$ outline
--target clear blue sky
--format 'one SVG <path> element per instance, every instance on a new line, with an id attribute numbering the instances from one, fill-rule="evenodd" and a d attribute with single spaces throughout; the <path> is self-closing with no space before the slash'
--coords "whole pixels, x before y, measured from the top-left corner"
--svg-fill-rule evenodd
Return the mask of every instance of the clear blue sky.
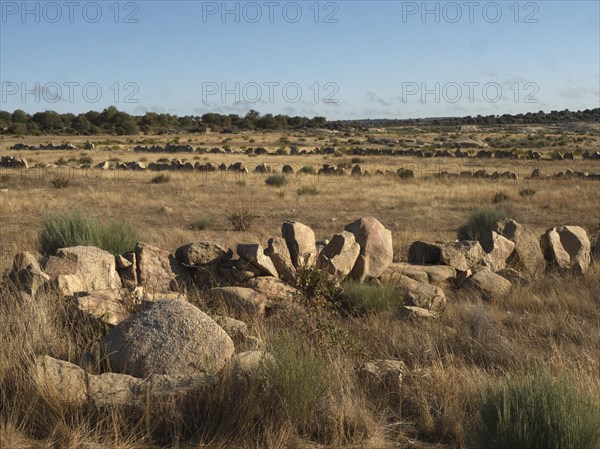
<path id="1" fill-rule="evenodd" d="M 310 116 L 323 115 L 330 119 L 355 118 L 399 118 L 513 113 L 600 107 L 600 10 L 598 1 L 478 2 L 409 2 L 379 1 L 219 2 L 184 1 L 88 2 L 26 2 L 1 0 L 0 49 L 1 109 L 11 111 L 19 108 L 31 113 L 46 110 L 78 113 L 112 106 L 135 114 L 151 111 L 198 115 L 209 111 L 244 114 L 249 110 Z M 223 99 L 222 87 L 231 91 Z M 235 12 L 222 16 L 224 8 Z"/>

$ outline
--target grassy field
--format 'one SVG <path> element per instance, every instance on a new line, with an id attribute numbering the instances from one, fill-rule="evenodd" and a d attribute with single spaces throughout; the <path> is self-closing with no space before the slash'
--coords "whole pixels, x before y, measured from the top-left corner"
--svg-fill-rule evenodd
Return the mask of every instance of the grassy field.
<path id="1" fill-rule="evenodd" d="M 3 299 L 0 305 L 0 439 L 4 448 L 227 448 L 309 448 L 324 447 L 399 448 L 480 448 L 482 409 L 488 389 L 508 388 L 549 373 L 565 380 L 575 398 L 585 398 L 597 408 L 600 403 L 600 270 L 597 263 L 584 278 L 546 274 L 526 287 L 515 285 L 503 300 L 487 302 L 447 287 L 448 305 L 438 321 L 399 320 L 396 311 L 385 307 L 366 314 L 347 316 L 324 313 L 306 320 L 282 313 L 267 320 L 248 320 L 249 327 L 282 362 L 278 372 L 266 373 L 269 390 L 252 389 L 241 398 L 232 392 L 225 376 L 221 386 L 207 398 L 192 398 L 184 404 L 166 404 L 159 410 L 63 408 L 34 391 L 24 367 L 34 354 L 50 354 L 75 361 L 83 346 L 72 323 L 65 323 L 65 307 L 52 296 L 32 305 Z M 68 163 L 61 169 L 2 170 L 0 201 L 0 270 L 8 269 L 16 252 L 37 249 L 40 228 L 46 214 L 77 209 L 100 219 L 110 218 L 134 226 L 141 240 L 171 251 L 185 243 L 211 239 L 233 247 L 238 243 L 265 242 L 278 234 L 283 220 L 296 220 L 311 226 L 318 239 L 330 238 L 360 216 L 374 216 L 393 232 L 395 260 L 405 260 L 409 245 L 416 240 L 451 241 L 475 209 L 498 207 L 539 235 L 552 226 L 567 224 L 582 226 L 593 237 L 600 227 L 600 182 L 576 180 L 524 180 L 537 167 L 550 174 L 567 169 L 600 172 L 600 161 L 446 160 L 375 156 L 270 156 L 133 153 L 136 144 L 162 144 L 172 141 L 210 148 L 228 146 L 235 150 L 262 145 L 271 151 L 297 144 L 302 148 L 331 145 L 341 149 L 357 146 L 378 147 L 368 139 L 415 139 L 433 144 L 436 138 L 453 138 L 454 131 L 404 129 L 334 134 L 326 132 L 182 136 L 101 136 L 1 138 L 0 155 L 19 154 L 31 163 L 53 163 L 62 158 Z M 172 157 L 226 164 L 241 161 L 249 168 L 264 162 L 279 172 L 286 163 L 299 168 L 358 163 L 370 172 L 415 167 L 416 178 L 291 175 L 283 185 L 266 185 L 267 175 L 170 172 L 168 182 L 153 183 L 156 172 L 103 171 L 74 169 L 80 157 L 90 157 L 94 163 L 110 160 L 151 162 Z M 596 150 L 600 144 L 597 126 L 586 130 L 554 129 L 533 126 L 526 129 L 463 130 L 457 137 L 507 139 L 519 152 L 530 148 L 543 152 Z M 409 369 L 401 385 L 375 392 L 362 389 L 354 373 L 357 366 L 374 359 L 401 359 Z M 480 169 L 517 172 L 519 180 L 435 179 L 436 172 Z M 7 148 L 20 141 L 29 144 L 67 141 L 80 146 L 89 139 L 97 145 L 94 151 L 12 151 Z M 243 210 L 256 217 L 246 232 L 235 232 L 228 217 Z M 69 178 L 65 188 L 56 188 L 52 182 L 58 175 Z M 526 146 L 543 138 L 545 146 Z M 193 299 L 202 307 L 206 306 L 201 295 Z"/>

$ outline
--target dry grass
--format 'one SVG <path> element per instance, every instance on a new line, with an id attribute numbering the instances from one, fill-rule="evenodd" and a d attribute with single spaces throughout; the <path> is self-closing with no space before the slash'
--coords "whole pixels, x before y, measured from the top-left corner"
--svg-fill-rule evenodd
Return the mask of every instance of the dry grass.
<path id="1" fill-rule="evenodd" d="M 76 408 L 63 406 L 36 389 L 26 371 L 34 355 L 47 354 L 78 363 L 83 351 L 93 349 L 98 330 L 72 320 L 64 303 L 51 295 L 32 303 L 16 301 L 12 292 L 0 291 L 0 446 L 14 448 L 93 448 L 92 442 L 110 448 L 295 448 L 340 447 L 425 449 L 467 447 L 483 390 L 545 367 L 555 375 L 568 374 L 576 390 L 600 404 L 600 268 L 597 264 L 584 279 L 545 275 L 527 287 L 515 286 L 504 300 L 484 303 L 448 288 L 448 307 L 437 321 L 400 320 L 394 307 L 374 307 L 370 313 L 341 316 L 334 312 L 281 311 L 263 321 L 248 322 L 269 350 L 285 355 L 288 367 L 304 387 L 315 385 L 316 401 L 294 414 L 281 398 L 294 398 L 298 391 L 285 393 L 285 382 L 277 386 L 273 373 L 258 372 L 248 385 L 239 386 L 227 372 L 211 394 L 193 394 L 178 402 L 135 408 L 96 409 L 90 406 Z M 361 156 L 361 165 L 372 173 L 378 169 L 417 168 L 415 181 L 384 177 L 319 177 L 309 174 L 288 177 L 288 183 L 275 190 L 264 183 L 267 175 L 240 175 L 173 172 L 168 184 L 155 185 L 150 182 L 156 173 L 88 170 L 70 172 L 71 186 L 58 192 L 48 183 L 56 174 L 33 170 L 22 172 L 7 170 L 10 191 L 0 193 L 0 270 L 8 269 L 17 250 L 35 250 L 45 211 L 65 211 L 75 208 L 99 218 L 111 217 L 135 225 L 141 232 L 140 240 L 171 250 L 191 241 L 212 239 L 230 245 L 257 241 L 263 243 L 278 233 L 283 219 L 298 220 L 314 228 L 317 238 L 327 238 L 361 215 L 374 215 L 393 231 L 396 259 L 405 257 L 409 244 L 416 240 L 454 240 L 456 232 L 474 210 L 487 207 L 497 192 L 507 193 L 508 203 L 537 234 L 557 224 L 577 224 L 591 231 L 598 227 L 600 195 L 597 182 L 572 180 L 525 182 L 522 178 L 540 165 L 549 172 L 567 169 L 600 171 L 600 162 L 568 161 L 553 163 L 498 161 L 488 164 L 488 171 L 509 170 L 519 173 L 520 181 L 432 180 L 431 175 L 438 171 L 485 168 L 486 161 L 453 161 Z M 360 386 L 354 369 L 370 359 L 403 360 L 410 369 L 400 387 L 375 396 Z M 350 157 L 290 156 L 200 155 L 200 160 L 219 164 L 241 161 L 248 166 L 265 162 L 278 170 L 287 163 L 296 168 L 350 162 Z M 232 135 L 231 147 L 248 145 L 278 148 L 279 133 Z M 96 161 L 117 157 L 124 161 L 160 159 L 162 154 L 134 154 L 126 150 L 105 151 L 100 146 L 85 155 Z M 252 228 L 241 234 L 233 230 L 228 218 L 241 209 L 256 215 Z M 45 162 L 73 156 L 73 152 L 21 152 L 27 158 Z M 326 133 L 319 136 L 289 135 L 290 141 L 307 138 L 300 146 L 310 148 L 330 142 Z M 222 146 L 222 135 L 191 136 L 193 146 Z M 296 195 L 297 190 L 317 187 L 319 195 Z M 5 138 L 0 141 L 2 155 L 13 142 Z M 112 138 L 118 145 L 141 137 Z M 535 196 L 519 195 L 525 188 L 535 189 Z M 47 142 L 52 138 L 36 137 L 26 143 Z M 303 370 L 302 360 L 311 362 L 312 370 Z M 192 226 L 200 218 L 211 226 Z M 337 137 L 365 141 L 367 136 Z M 293 346 L 282 332 L 301 344 Z M 437 133 L 423 134 L 418 139 L 432 138 Z M 391 137 L 408 137 L 399 131 Z M 202 298 L 194 302 L 205 308 Z"/>

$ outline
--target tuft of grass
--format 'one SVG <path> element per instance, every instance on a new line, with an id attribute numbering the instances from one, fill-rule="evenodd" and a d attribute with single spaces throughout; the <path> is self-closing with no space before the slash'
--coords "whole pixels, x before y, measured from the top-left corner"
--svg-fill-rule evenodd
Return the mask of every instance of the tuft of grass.
<path id="1" fill-rule="evenodd" d="M 509 194 L 505 192 L 496 192 L 492 198 L 492 203 L 494 204 L 503 203 L 511 200 L 511 198 Z"/>
<path id="2" fill-rule="evenodd" d="M 535 195 L 536 194 L 536 190 L 531 188 L 526 188 L 519 191 L 519 195 L 522 197 L 530 197 Z"/>
<path id="3" fill-rule="evenodd" d="M 113 221 L 100 221 L 94 217 L 85 214 L 76 209 L 68 212 L 58 212 L 47 215 L 44 220 L 42 228 L 38 236 L 40 250 L 46 254 L 54 254 L 57 249 L 75 246 L 95 246 L 116 255 L 132 250 L 138 240 L 137 231 L 131 226 Z"/>
<path id="4" fill-rule="evenodd" d="M 484 394 L 479 413 L 476 449 L 511 449 L 515 448 L 526 449 L 595 449 L 600 447 L 600 405 L 589 397 L 578 392 L 573 386 L 572 380 L 566 377 L 554 378 L 548 371 L 541 371 L 531 376 L 520 378 L 510 379 L 503 388 L 487 390 Z"/>
<path id="5" fill-rule="evenodd" d="M 196 230 L 207 230 L 212 228 L 213 224 L 211 218 L 201 217 L 197 219 L 190 225 L 191 229 Z"/>
<path id="6" fill-rule="evenodd" d="M 63 189 L 69 187 L 70 183 L 70 179 L 67 177 L 61 175 L 57 175 L 56 177 L 51 180 L 51 184 L 52 184 L 54 188 L 61 189 Z"/>
<path id="7" fill-rule="evenodd" d="M 317 172 L 314 166 L 310 165 L 309 166 L 305 166 L 300 169 L 299 172 L 300 173 L 306 174 L 315 175 Z"/>
<path id="8" fill-rule="evenodd" d="M 352 281 L 347 281 L 343 286 L 343 292 L 342 297 L 345 305 L 351 312 L 359 314 L 380 312 L 398 310 L 400 306 L 404 303 L 404 296 L 402 291 L 389 285 L 376 285 L 362 284 Z"/>
<path id="9" fill-rule="evenodd" d="M 314 186 L 303 186 L 297 190 L 297 195 L 300 196 L 307 195 L 311 196 L 315 196 L 320 194 L 320 191 Z"/>
<path id="10" fill-rule="evenodd" d="M 64 166 L 68 164 L 68 161 L 62 157 L 55 161 L 56 166 L 57 165 L 60 166 Z"/>
<path id="11" fill-rule="evenodd" d="M 288 182 L 286 177 L 284 175 L 280 174 L 274 174 L 269 176 L 265 179 L 265 183 L 270 186 L 280 187 L 284 185 Z"/>
<path id="12" fill-rule="evenodd" d="M 233 227 L 234 231 L 239 232 L 249 231 L 256 217 L 252 213 L 249 209 L 242 209 L 235 212 L 227 218 Z"/>
<path id="13" fill-rule="evenodd" d="M 457 236 L 459 240 L 478 240 L 486 232 L 492 229 L 495 224 L 499 221 L 507 218 L 511 218 L 507 210 L 503 208 L 485 208 L 483 209 L 479 209 L 473 212 L 466 223 L 459 228 L 457 232 Z"/>
<path id="14" fill-rule="evenodd" d="M 159 174 L 151 179 L 151 183 L 154 184 L 164 184 L 169 183 L 171 178 L 170 175 L 166 174 Z"/>

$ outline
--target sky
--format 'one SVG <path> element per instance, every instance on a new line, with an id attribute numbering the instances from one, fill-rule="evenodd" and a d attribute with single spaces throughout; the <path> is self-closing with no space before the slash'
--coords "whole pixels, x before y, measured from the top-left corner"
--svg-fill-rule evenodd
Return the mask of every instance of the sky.
<path id="1" fill-rule="evenodd" d="M 600 107 L 600 1 L 464 1 L 422 2 L 386 1 L 246 1 L 242 2 L 166 1 L 80 1 L 30 2 L 0 0 L 0 52 L 1 110 L 22 109 L 29 113 L 50 110 L 79 113 L 113 106 L 138 116 L 148 111 L 197 116 L 209 112 L 245 114 L 250 108 L 265 113 L 326 117 L 330 119 L 407 118 L 486 115 Z"/>

